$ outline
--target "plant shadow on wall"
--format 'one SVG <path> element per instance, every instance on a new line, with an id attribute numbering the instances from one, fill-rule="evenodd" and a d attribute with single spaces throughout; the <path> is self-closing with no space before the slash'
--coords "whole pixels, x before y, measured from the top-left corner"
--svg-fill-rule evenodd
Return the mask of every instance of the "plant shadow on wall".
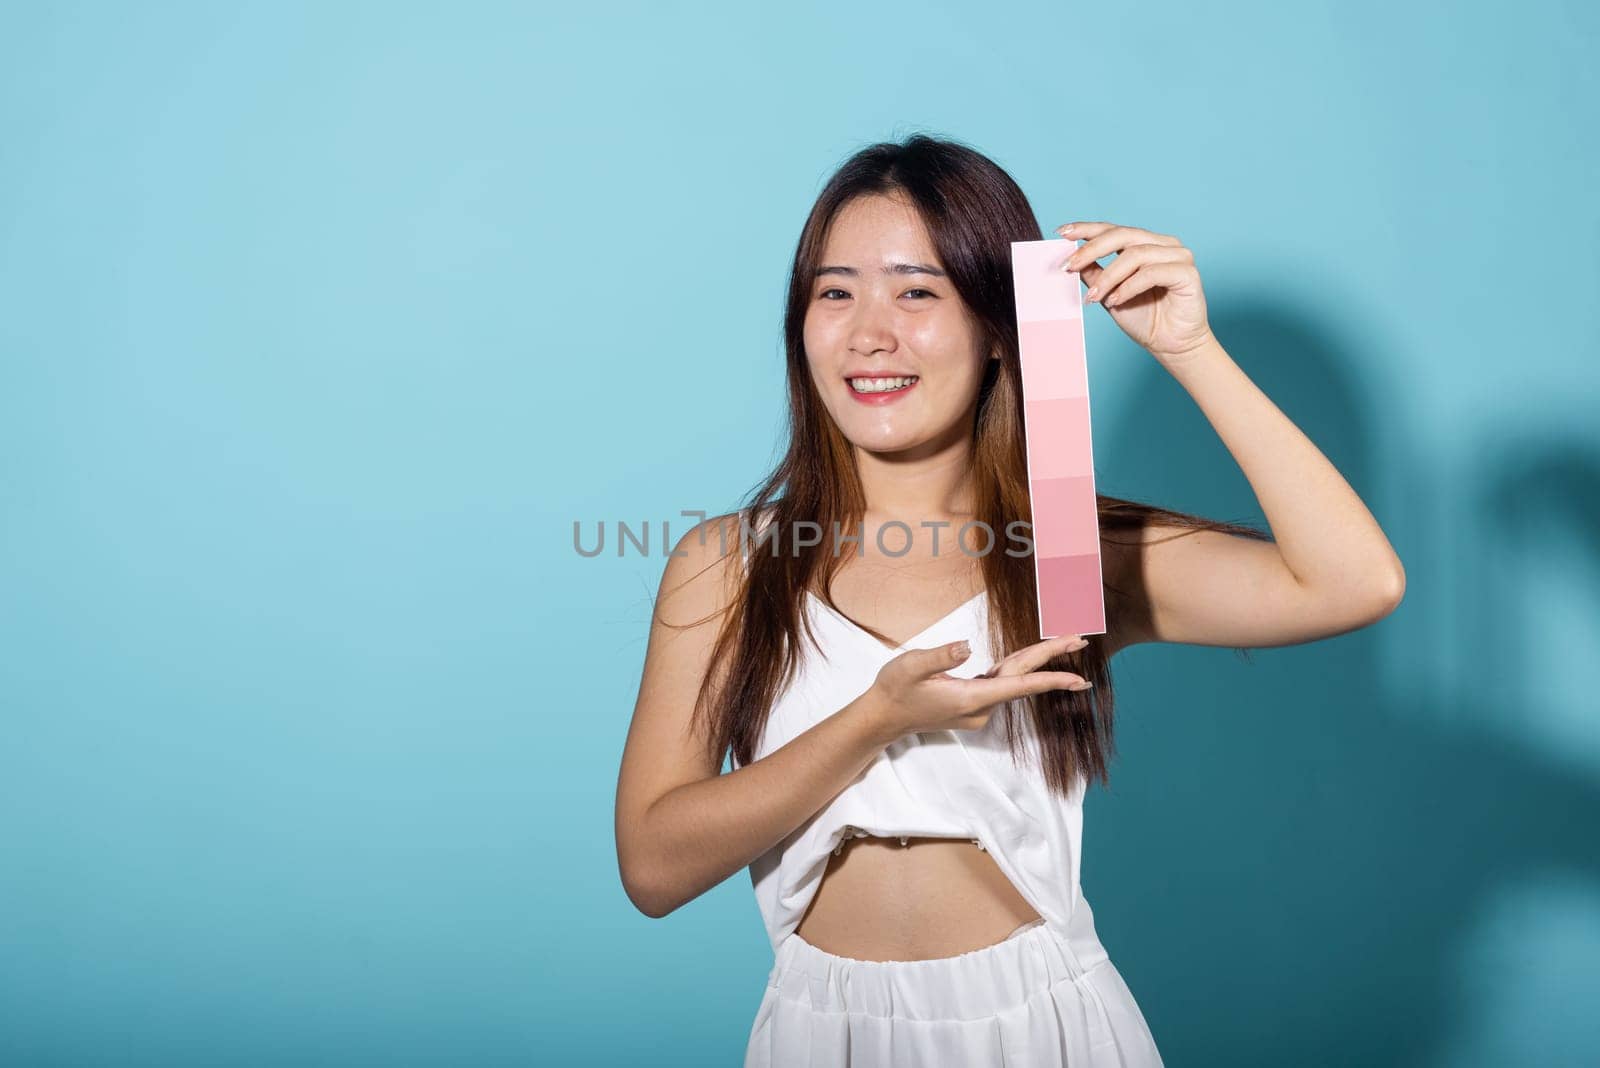
<path id="1" fill-rule="evenodd" d="M 1137 646 L 1117 657 L 1118 751 L 1110 791 L 1091 790 L 1087 802 L 1084 886 L 1101 933 L 1148 1017 L 1168 1064 L 1316 1064 L 1436 1064 L 1484 1006 L 1463 994 L 1462 945 L 1494 899 L 1553 872 L 1600 886 L 1600 861 L 1591 841 L 1600 795 L 1593 770 L 1552 759 L 1516 736 L 1479 727 L 1517 713 L 1482 706 L 1516 687 L 1476 689 L 1464 681 L 1417 687 L 1453 707 L 1420 707 L 1383 692 L 1379 646 L 1428 616 L 1417 604 L 1439 593 L 1418 584 L 1427 567 L 1408 564 L 1408 600 L 1376 626 L 1313 644 L 1250 651 L 1166 645 Z M 1399 501 L 1397 515 L 1378 515 L 1402 555 L 1463 538 L 1459 572 L 1438 579 L 1485 599 L 1452 618 L 1461 661 L 1487 672 L 1519 672 L 1519 645 L 1540 636 L 1503 631 L 1496 621 L 1538 618 L 1520 604 L 1516 582 L 1482 583 L 1510 559 L 1535 559 L 1541 546 L 1524 542 L 1514 556 L 1489 535 L 1529 493 L 1525 463 L 1500 469 L 1474 513 L 1456 515 L 1449 531 L 1407 526 L 1438 514 L 1417 496 L 1437 487 L 1408 451 L 1373 456 L 1374 435 L 1347 359 L 1312 325 L 1276 306 L 1213 319 L 1217 336 L 1254 381 L 1299 425 L 1369 502 Z M 1102 492 L 1266 526 L 1248 484 L 1190 396 L 1142 353 L 1148 365 L 1123 411 L 1097 409 L 1102 467 L 1136 474 L 1137 491 L 1102 478 Z M 1568 453 L 1563 462 L 1542 464 L 1546 499 L 1600 500 L 1596 462 Z M 1565 512 L 1589 546 L 1600 542 L 1600 517 L 1592 507 Z"/>

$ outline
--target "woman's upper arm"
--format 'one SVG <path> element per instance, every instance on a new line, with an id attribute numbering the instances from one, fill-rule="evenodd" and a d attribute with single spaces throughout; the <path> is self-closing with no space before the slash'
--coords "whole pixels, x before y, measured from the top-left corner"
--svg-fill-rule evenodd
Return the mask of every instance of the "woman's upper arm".
<path id="1" fill-rule="evenodd" d="M 1137 532 L 1117 531 L 1120 543 L 1101 542 L 1107 577 L 1121 589 L 1120 634 L 1114 636 L 1116 649 L 1141 642 L 1162 642 L 1242 648 L 1285 646 L 1321 639 L 1370 625 L 1393 608 L 1364 595 L 1330 596 L 1304 587 L 1285 564 L 1275 542 L 1220 531 L 1151 522 Z"/>
<path id="2" fill-rule="evenodd" d="M 619 858 L 625 884 L 630 879 L 630 845 L 651 804 L 675 788 L 720 774 L 720 763 L 709 754 L 701 733 L 691 733 L 691 717 L 715 643 L 741 576 L 737 516 L 708 519 L 679 540 L 665 567 L 649 629 L 648 641 L 638 694 L 622 758 L 616 798 L 616 833 Z"/>

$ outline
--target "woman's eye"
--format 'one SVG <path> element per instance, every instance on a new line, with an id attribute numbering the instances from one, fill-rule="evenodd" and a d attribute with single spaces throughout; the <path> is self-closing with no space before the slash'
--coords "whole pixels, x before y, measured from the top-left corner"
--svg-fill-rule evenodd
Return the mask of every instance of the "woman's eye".
<path id="1" fill-rule="evenodd" d="M 830 300 L 830 294 L 841 294 L 844 296 L 849 296 L 847 292 L 841 289 L 835 288 L 830 288 L 819 293 L 819 298 L 825 300 Z M 938 296 L 931 291 L 920 288 L 907 291 L 906 295 L 921 294 L 932 297 Z"/>

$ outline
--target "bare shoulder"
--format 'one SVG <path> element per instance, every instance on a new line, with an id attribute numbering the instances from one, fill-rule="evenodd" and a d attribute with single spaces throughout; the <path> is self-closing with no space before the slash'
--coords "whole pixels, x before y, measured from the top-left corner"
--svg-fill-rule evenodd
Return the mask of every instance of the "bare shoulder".
<path id="1" fill-rule="evenodd" d="M 730 607 L 739 587 L 743 572 L 742 560 L 741 519 L 739 512 L 706 519 L 685 533 L 671 549 L 660 583 L 651 628 L 664 622 L 670 627 L 690 627 L 709 614 L 720 616 Z"/>

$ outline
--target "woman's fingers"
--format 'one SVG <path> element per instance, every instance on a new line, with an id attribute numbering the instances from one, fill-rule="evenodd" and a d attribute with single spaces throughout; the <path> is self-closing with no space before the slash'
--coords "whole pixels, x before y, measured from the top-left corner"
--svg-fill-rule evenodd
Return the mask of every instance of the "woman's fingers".
<path id="1" fill-rule="evenodd" d="M 975 709 L 1008 702 L 1018 698 L 1054 690 L 1082 690 L 1090 688 L 1091 684 L 1080 676 L 1069 672 L 1041 671 L 1021 675 L 955 680 L 963 685 L 964 696 Z"/>
<path id="2" fill-rule="evenodd" d="M 1178 261 L 1144 264 L 1119 284 L 1096 287 L 1099 291 L 1096 295 L 1105 307 L 1116 307 L 1152 288 L 1170 288 L 1192 278 L 1196 272 L 1191 263 Z"/>
<path id="3" fill-rule="evenodd" d="M 1127 245 L 1182 245 L 1182 241 L 1168 233 L 1159 233 L 1130 225 L 1118 225 L 1113 222 L 1070 222 L 1055 228 L 1057 233 L 1068 240 L 1086 239 L 1067 259 L 1067 264 L 1078 264 L 1078 267 L 1063 267 L 1067 270 L 1074 270 L 1111 254 Z"/>
<path id="4" fill-rule="evenodd" d="M 969 659 L 971 655 L 970 644 L 963 640 L 929 648 L 908 650 L 890 662 L 901 671 L 903 681 L 940 677 L 956 682 L 991 686 L 975 694 L 985 705 L 1044 690 L 1066 688 L 1086 688 L 1086 679 L 1069 672 L 1036 671 L 1036 669 L 1058 656 L 1086 647 L 1087 642 L 1081 635 L 1063 635 L 1030 645 L 1001 660 L 983 674 L 969 678 L 946 675 L 948 671 Z M 1014 691 L 1005 688 L 1020 683 L 1041 688 Z"/>
<path id="5" fill-rule="evenodd" d="M 1134 245 L 1127 249 L 1094 278 L 1094 294 L 1103 304 L 1111 292 L 1138 272 L 1145 278 L 1153 278 L 1164 273 L 1162 269 L 1167 264 L 1187 265 L 1195 256 L 1186 248 L 1171 248 L 1161 245 Z M 1138 290 L 1148 289 L 1147 285 Z"/>
<path id="6" fill-rule="evenodd" d="M 998 663 L 991 671 L 996 675 L 1016 675 L 1035 670 L 1055 657 L 1084 648 L 1088 644 L 1081 636 L 1069 634 L 1045 640 L 1026 647 L 1011 654 Z"/>
<path id="7" fill-rule="evenodd" d="M 897 657 L 891 662 L 901 666 L 911 678 L 925 678 L 939 675 L 964 662 L 971 657 L 970 644 L 965 641 L 958 641 L 939 646 L 909 650 Z"/>
<path id="8" fill-rule="evenodd" d="M 1088 643 L 1082 636 L 1069 634 L 1043 640 L 1012 653 L 996 663 L 980 677 L 1015 676 L 1037 669 L 1057 656 L 1076 651 L 1086 647 Z"/>

